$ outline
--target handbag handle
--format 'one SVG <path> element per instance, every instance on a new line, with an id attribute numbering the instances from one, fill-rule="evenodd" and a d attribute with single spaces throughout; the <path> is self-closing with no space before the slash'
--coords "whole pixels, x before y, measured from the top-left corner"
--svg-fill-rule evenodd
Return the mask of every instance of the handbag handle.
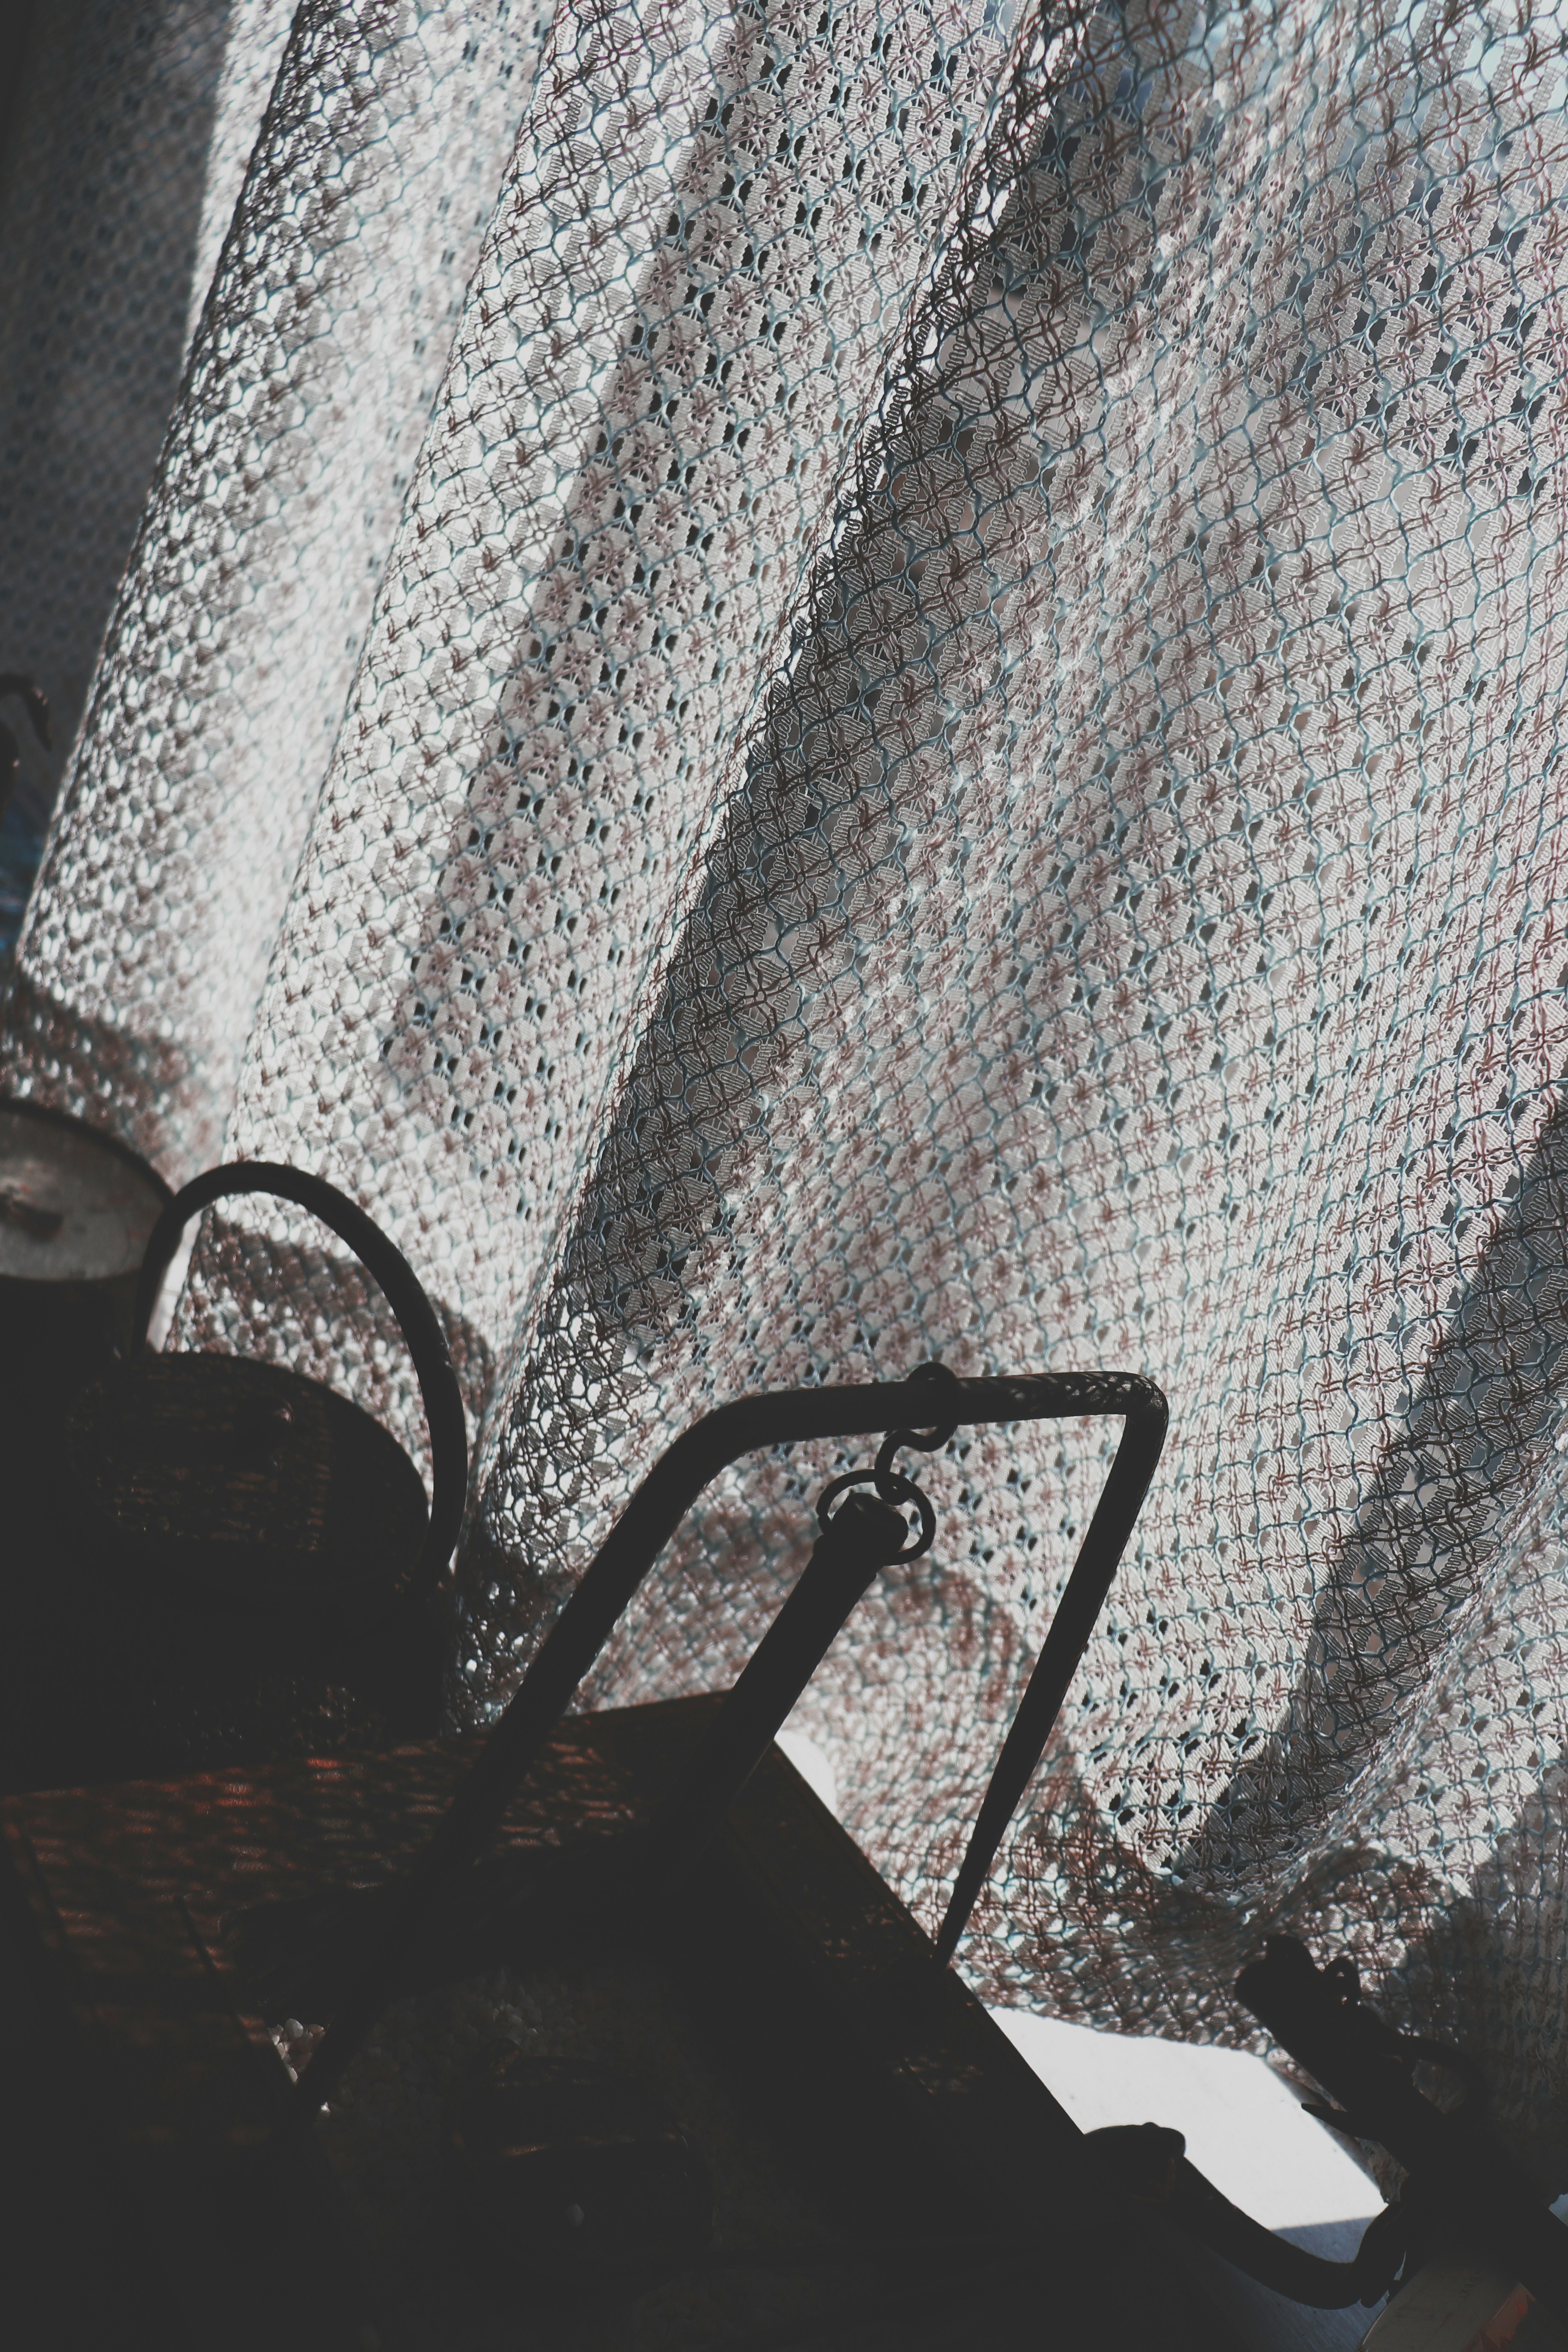
<path id="1" fill-rule="evenodd" d="M 435 1585 L 450 1559 L 460 1527 L 467 1492 L 468 1448 L 463 1404 L 441 1323 L 409 1263 L 363 1211 L 324 1179 L 281 1163 L 255 1161 L 222 1164 L 197 1175 L 163 1208 L 149 1239 L 138 1283 L 132 1322 L 131 1355 L 141 1355 L 162 1283 L 189 1218 L 220 1198 L 261 1192 L 303 1207 L 347 1244 L 389 1303 L 410 1353 L 420 1388 L 431 1447 L 431 1491 L 426 1536 L 415 1573 L 416 1585 Z"/>

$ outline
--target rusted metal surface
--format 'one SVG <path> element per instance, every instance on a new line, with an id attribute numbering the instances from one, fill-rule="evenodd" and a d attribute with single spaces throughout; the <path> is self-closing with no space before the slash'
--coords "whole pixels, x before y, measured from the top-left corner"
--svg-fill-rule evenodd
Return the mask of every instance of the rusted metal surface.
<path id="1" fill-rule="evenodd" d="M 74 1391 L 129 1342 L 136 1281 L 150 1234 L 170 1192 L 147 1163 L 76 1119 L 27 1102 L 0 1101 L 0 1448 L 21 1468 L 53 1441 Z"/>
<path id="2" fill-rule="evenodd" d="M 171 1195 L 161 1177 L 136 1155 L 77 1119 L 26 1101 L 0 1101 L 0 1279 L 5 1283 L 85 1284 L 130 1281 L 125 1324 L 149 1239 Z M 0 1291 L 0 1312 L 8 1304 Z"/>

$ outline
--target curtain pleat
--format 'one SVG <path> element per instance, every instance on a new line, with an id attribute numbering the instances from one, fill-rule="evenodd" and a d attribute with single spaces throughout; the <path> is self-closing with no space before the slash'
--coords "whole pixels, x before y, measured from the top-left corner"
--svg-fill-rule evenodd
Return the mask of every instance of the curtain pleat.
<path id="1" fill-rule="evenodd" d="M 819 34 L 820 9 L 771 18 L 693 6 L 637 17 L 614 7 L 562 20 L 454 342 L 239 1082 L 228 1144 L 248 1155 L 295 1150 L 373 1204 L 418 1264 L 447 1314 L 476 1414 L 552 1257 L 732 746 L 910 303 L 939 263 L 971 150 L 996 108 L 1007 51 L 974 7 L 883 15 L 853 8 Z M 232 1225 L 224 1247 L 196 1261 L 185 1328 L 248 1347 L 268 1344 L 276 1280 Z M 379 1386 L 402 1360 L 380 1344 L 344 1373 Z M 280 1241 L 297 1281 L 307 1246 Z M 320 1295 L 289 1336 L 323 1321 Z"/>
<path id="2" fill-rule="evenodd" d="M 226 22 L 223 66 L 216 93 L 213 127 L 208 147 L 187 310 L 187 335 L 194 337 L 260 131 L 295 13 L 290 0 L 229 0 Z"/>
<path id="3" fill-rule="evenodd" d="M 1 1071 L 10 1085 L 76 1111 L 92 1107 L 173 1180 L 216 1158 L 234 1099 L 236 1080 L 430 403 L 540 56 L 540 20 L 500 1 L 422 9 L 378 0 L 299 9 L 191 353 L 184 383 L 112 616 L 21 942 Z"/>
<path id="4" fill-rule="evenodd" d="M 1113 1362 L 1153 1372 L 1173 1395 L 1173 1452 L 1030 1809 L 1018 1823 L 968 1953 L 989 1988 L 1106 2022 L 1235 2031 L 1225 1988 L 1268 1927 L 1350 1936 L 1387 2000 L 1485 2044 L 1500 2101 L 1544 2168 L 1563 2173 L 1561 1995 L 1559 1342 L 1563 1229 L 1550 1159 L 1564 1033 L 1555 700 L 1561 687 L 1560 355 L 1551 339 L 1562 249 L 1562 90 L 1555 51 L 1458 31 L 1420 46 L 1363 8 L 1247 16 L 1163 58 L 1157 31 L 1098 25 L 998 234 L 963 329 L 933 330 L 867 443 L 855 518 L 821 567 L 537 1325 L 469 1562 L 467 1692 L 477 1717 L 504 1694 L 630 1479 L 693 1412 L 749 1384 L 900 1370 L 933 1352 L 961 1370 Z M 944 1538 L 919 1589 L 874 1596 L 805 1702 L 859 1835 L 931 1917 L 1106 1460 L 1099 1443 L 1032 1433 L 955 1449 L 932 1478 Z M 811 1479 L 800 1465 L 742 1473 L 695 1518 L 595 1677 L 596 1703 L 723 1681 L 754 1641 L 809 1538 Z"/>
<path id="5" fill-rule="evenodd" d="M 42 831 L 179 385 L 192 300 L 199 304 L 212 262 L 195 229 L 204 185 L 216 190 L 215 136 L 232 6 L 227 0 L 60 0 L 35 11 L 0 201 L 0 229 L 8 260 L 0 320 L 0 668 L 45 679 L 57 722 L 52 752 L 29 742 L 11 825 L 35 841 Z"/>

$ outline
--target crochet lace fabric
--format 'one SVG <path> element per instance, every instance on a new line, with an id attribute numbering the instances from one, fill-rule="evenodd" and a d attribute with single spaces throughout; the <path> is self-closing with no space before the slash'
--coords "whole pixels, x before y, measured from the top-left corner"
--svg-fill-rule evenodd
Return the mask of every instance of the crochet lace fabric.
<path id="1" fill-rule="evenodd" d="M 214 142 L 228 7 L 226 0 L 85 0 L 85 5 L 34 9 L 0 193 L 0 228 L 6 256 L 6 299 L 0 323 L 0 669 L 47 678 L 56 722 L 52 753 L 27 741 L 26 764 L 4 843 L 6 881 L 15 852 L 30 876 L 46 817 L 178 387 L 192 289 L 205 281 L 194 224 L 206 188 L 231 211 L 246 156 L 227 169 Z M 15 937 L 16 914 L 0 908 L 0 941 Z"/>
<path id="2" fill-rule="evenodd" d="M 1562 1773 L 1568 1668 L 1560 1508 L 1565 965 L 1559 713 L 1568 642 L 1568 102 L 1556 16 L 1394 0 L 1096 9 L 677 0 L 522 15 L 474 8 L 300 12 L 206 310 L 27 925 L 5 1048 L 9 1082 L 104 1117 L 174 1173 L 224 1148 L 307 1161 L 363 1199 L 407 1250 L 449 1321 L 481 1436 L 452 1692 L 457 1720 L 493 1714 L 639 1474 L 693 1414 L 750 1386 L 898 1374 L 934 1354 L 962 1371 L 1094 1365 L 1151 1373 L 1171 1394 L 1173 1432 L 1136 1541 L 965 1951 L 985 1990 L 1095 2020 L 1234 2034 L 1223 1987 L 1270 1927 L 1353 1943 L 1375 1999 L 1479 2052 L 1519 2140 L 1566 2184 Z M 931 1469 L 938 1547 L 865 1603 L 804 1703 L 858 1834 L 903 1894 L 933 1915 L 1116 1434 L 1089 1425 L 961 1438 Z M 804 1555 L 825 1457 L 750 1463 L 717 1486 L 659 1566 L 584 1696 L 595 1704 L 716 1685 L 735 1672 Z M 207 1228 L 181 1311 L 186 1342 L 289 1353 L 411 1426 L 396 1346 L 308 1226 L 258 1211 Z M 448 72 L 491 130 L 484 157 L 429 93 Z M 483 226 L 438 269 L 433 197 L 458 215 Z"/>
<path id="3" fill-rule="evenodd" d="M 182 392 L 117 600 L 19 956 L 7 1057 L 16 1079 L 102 1116 L 170 1172 L 188 1172 L 216 1156 L 268 956 L 283 915 L 407 480 L 504 160 L 530 93 L 541 26 L 497 0 L 423 12 L 382 3 L 299 10 L 201 316 Z"/>

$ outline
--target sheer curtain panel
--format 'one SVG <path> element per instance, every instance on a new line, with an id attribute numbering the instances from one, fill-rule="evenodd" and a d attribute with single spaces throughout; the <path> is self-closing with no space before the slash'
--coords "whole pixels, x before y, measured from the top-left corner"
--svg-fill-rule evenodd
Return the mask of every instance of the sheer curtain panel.
<path id="1" fill-rule="evenodd" d="M 1125 1368 L 1167 1388 L 1173 1433 L 1137 1540 L 963 1955 L 987 1994 L 1097 2021 L 1235 2037 L 1229 1980 L 1270 1929 L 1352 1945 L 1373 1999 L 1482 2058 L 1502 2120 L 1554 2191 L 1568 2186 L 1563 1779 L 1568 1682 L 1563 1511 L 1568 800 L 1559 725 L 1568 647 L 1568 50 L 1552 8 L 1306 0 L 1239 7 L 811 0 L 331 7 L 297 12 L 206 299 L 32 900 L 3 1034 L 5 1085 L 96 1118 L 176 1177 L 220 1150 L 312 1165 L 384 1221 L 441 1305 L 480 1433 L 449 1693 L 455 1723 L 494 1714 L 635 1480 L 692 1415 L 749 1386 L 954 1369 Z M 867 1601 L 803 1704 L 857 1835 L 923 1916 L 937 1916 L 975 1800 L 1106 1468 L 1098 1441 L 1069 1426 L 957 1444 L 933 1467 L 937 1548 Z M 600 1704 L 715 1686 L 732 1675 L 803 1559 L 824 1458 L 755 1462 L 712 1491 L 650 1582 L 585 1695 Z M 185 1344 L 288 1354 L 413 1433 L 398 1349 L 318 1232 L 251 1207 L 205 1226 L 176 1320 Z"/>

